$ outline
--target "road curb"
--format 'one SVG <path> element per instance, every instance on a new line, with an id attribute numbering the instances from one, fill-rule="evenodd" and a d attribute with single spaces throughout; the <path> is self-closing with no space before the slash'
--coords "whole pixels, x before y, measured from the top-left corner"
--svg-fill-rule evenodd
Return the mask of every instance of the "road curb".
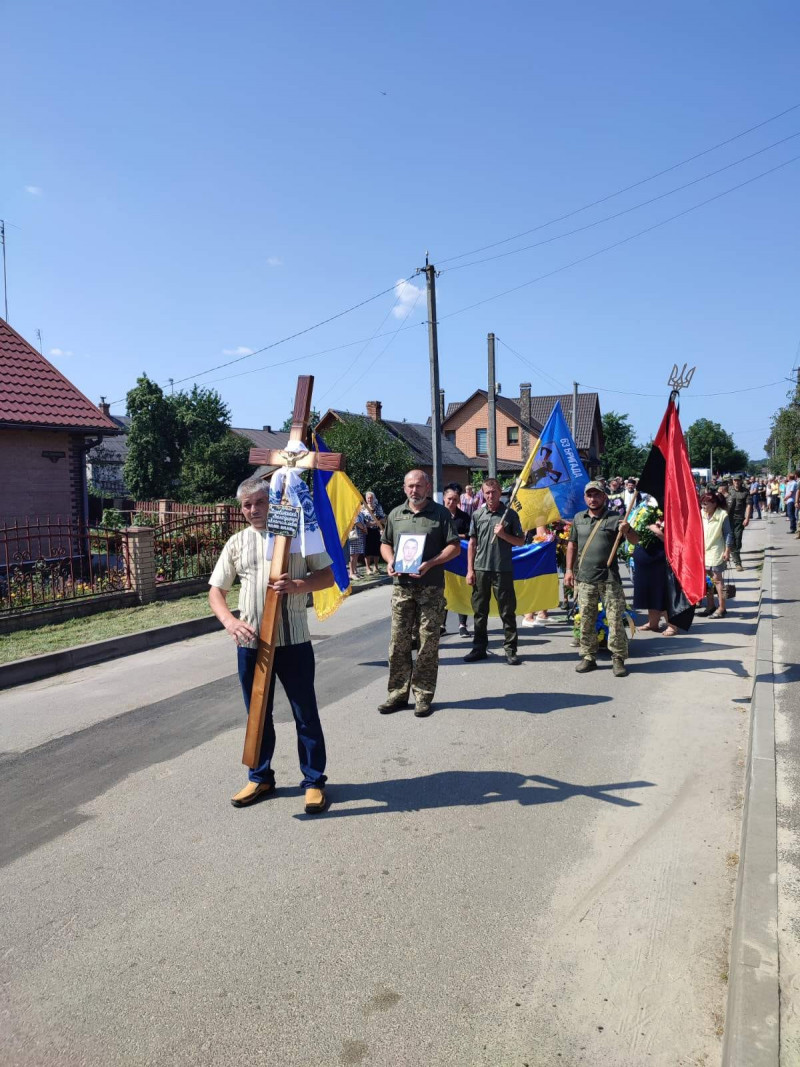
<path id="1" fill-rule="evenodd" d="M 778 939 L 776 762 L 775 757 L 774 690 L 771 544 L 765 548 L 756 643 L 756 664 L 751 706 L 751 718 L 744 805 L 729 968 L 729 987 L 722 1061 L 723 1067 L 778 1067 L 780 1056 L 780 1017 Z"/>
<path id="2" fill-rule="evenodd" d="M 163 626 L 73 647 L 0 665 L 0 690 L 22 685 L 74 670 L 221 630 L 220 624 L 214 616 L 208 615 L 200 618 Z M 352 588 L 351 595 L 389 583 L 392 579 L 384 577 Z"/>

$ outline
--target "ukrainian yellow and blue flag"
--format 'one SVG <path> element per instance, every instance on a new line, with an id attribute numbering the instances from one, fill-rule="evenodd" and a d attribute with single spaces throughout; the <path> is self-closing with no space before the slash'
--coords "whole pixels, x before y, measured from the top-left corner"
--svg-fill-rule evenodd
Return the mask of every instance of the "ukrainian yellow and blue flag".
<path id="1" fill-rule="evenodd" d="M 313 593 L 313 602 L 317 617 L 322 620 L 332 615 L 350 593 L 350 581 L 344 547 L 362 505 L 362 495 L 343 471 L 324 471 L 313 468 L 313 503 L 326 549 L 332 560 L 332 568 L 335 581 L 332 587 Z M 323 439 L 313 434 L 314 451 L 330 452 Z"/>
<path id="2" fill-rule="evenodd" d="M 519 477 L 509 505 L 518 513 L 523 529 L 527 531 L 560 520 L 572 521 L 576 513 L 584 507 L 584 490 L 589 478 L 580 458 L 577 446 L 568 428 L 558 400 Z"/>
<path id="3" fill-rule="evenodd" d="M 557 571 L 555 541 L 512 547 L 513 578 L 517 602 L 517 614 L 525 614 L 552 609 L 559 605 L 559 581 Z M 473 615 L 471 600 L 472 588 L 466 584 L 468 541 L 462 539 L 460 555 L 444 565 L 445 577 L 445 593 L 448 610 L 462 614 Z M 493 593 L 490 602 L 490 615 L 499 616 L 499 609 Z"/>

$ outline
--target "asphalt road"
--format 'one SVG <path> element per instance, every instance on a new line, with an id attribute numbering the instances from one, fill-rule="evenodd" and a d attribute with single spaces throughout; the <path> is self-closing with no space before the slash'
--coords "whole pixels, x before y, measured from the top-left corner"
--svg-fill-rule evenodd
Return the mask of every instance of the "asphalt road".
<path id="1" fill-rule="evenodd" d="M 468 666 L 461 659 L 469 644 L 452 635 L 445 639 L 435 715 L 420 721 L 409 712 L 381 718 L 374 709 L 385 693 L 388 589 L 362 593 L 325 624 L 314 623 L 320 703 L 328 742 L 331 807 L 322 817 L 304 816 L 289 708 L 278 704 L 277 795 L 247 810 L 234 810 L 227 800 L 242 784 L 243 712 L 227 636 L 216 634 L 0 694 L 0 916 L 3 1064 L 226 1064 L 519 1065 L 713 1064 L 719 1060 L 725 979 L 758 577 L 754 568 L 737 577 L 739 594 L 726 621 L 702 621 L 687 638 L 636 637 L 627 680 L 613 679 L 608 661 L 593 675 L 577 676 L 568 630 L 557 622 L 522 636 L 520 668 L 498 657 Z M 745 547 L 757 549 L 762 534 L 754 528 Z"/>

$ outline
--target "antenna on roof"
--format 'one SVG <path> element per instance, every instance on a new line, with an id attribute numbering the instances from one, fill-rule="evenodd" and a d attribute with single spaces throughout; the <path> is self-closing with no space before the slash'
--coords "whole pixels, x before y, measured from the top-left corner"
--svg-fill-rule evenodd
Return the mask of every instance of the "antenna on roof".
<path id="1" fill-rule="evenodd" d="M 6 267 L 6 247 L 5 220 L 0 219 L 0 243 L 2 247 L 3 275 L 4 301 L 5 312 L 4 319 L 8 322 L 7 284 Z"/>
<path id="2" fill-rule="evenodd" d="M 40 354 L 43 354 L 43 341 L 41 329 L 37 328 L 36 333 L 39 345 L 39 350 Z"/>

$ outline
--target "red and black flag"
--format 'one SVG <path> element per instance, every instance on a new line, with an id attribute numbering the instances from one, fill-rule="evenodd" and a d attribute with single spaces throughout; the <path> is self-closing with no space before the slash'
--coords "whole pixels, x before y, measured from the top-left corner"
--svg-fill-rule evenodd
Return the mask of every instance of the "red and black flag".
<path id="1" fill-rule="evenodd" d="M 657 499 L 664 512 L 664 536 L 666 557 L 678 588 L 671 583 L 669 618 L 679 627 L 687 630 L 693 615 L 693 606 L 702 600 L 705 594 L 704 538 L 699 505 L 687 450 L 675 401 L 671 397 L 638 484 L 639 491 L 648 493 Z"/>

